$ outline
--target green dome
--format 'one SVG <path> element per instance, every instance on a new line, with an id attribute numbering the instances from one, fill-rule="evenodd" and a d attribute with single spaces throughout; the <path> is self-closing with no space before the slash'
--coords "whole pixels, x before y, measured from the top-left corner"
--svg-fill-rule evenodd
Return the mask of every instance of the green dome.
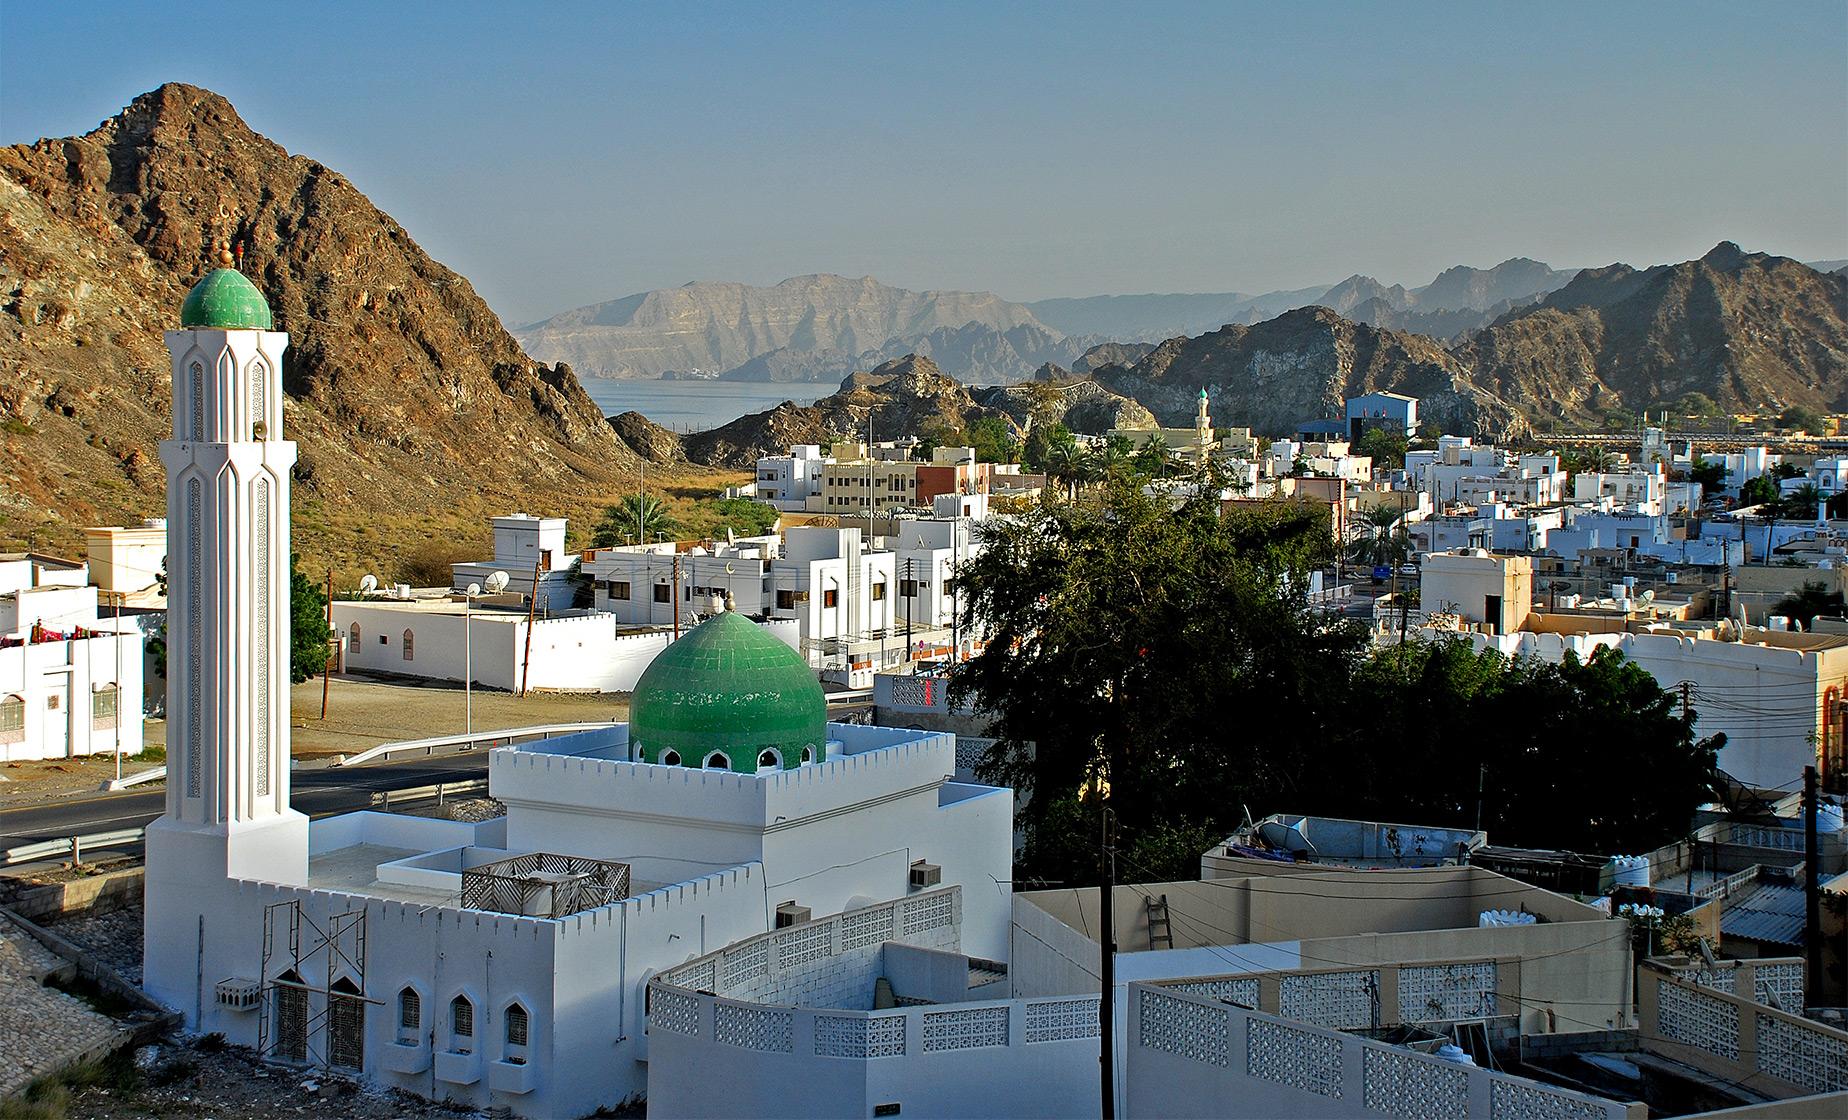
<path id="1" fill-rule="evenodd" d="M 181 325 L 185 328 L 270 330 L 274 326 L 271 311 L 263 295 L 242 273 L 230 268 L 218 268 L 208 273 L 191 289 L 182 306 Z"/>
<path id="2" fill-rule="evenodd" d="M 773 752 L 777 766 L 789 770 L 802 764 L 805 749 L 813 762 L 822 761 L 826 746 L 826 703 L 822 689 L 804 659 L 757 624 L 729 610 L 706 621 L 658 654 L 635 686 L 630 707 L 630 741 L 645 762 L 703 767 L 715 752 L 723 755 L 726 769 L 755 774 L 763 751 Z"/>

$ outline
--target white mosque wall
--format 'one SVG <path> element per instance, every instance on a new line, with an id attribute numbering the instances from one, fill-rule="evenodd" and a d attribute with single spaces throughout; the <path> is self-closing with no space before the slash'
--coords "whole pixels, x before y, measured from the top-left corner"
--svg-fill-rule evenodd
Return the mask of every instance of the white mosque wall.
<path id="1" fill-rule="evenodd" d="M 1005 959 L 1011 903 L 1012 795 L 1009 790 L 946 781 L 954 770 L 954 736 L 941 733 L 830 724 L 829 736 L 842 752 L 821 763 L 763 775 L 656 765 L 571 754 L 602 742 L 612 754 L 617 736 L 597 731 L 493 752 L 489 764 L 494 795 L 508 805 L 508 847 L 519 850 L 558 850 L 631 863 L 642 880 L 671 881 L 753 861 L 764 864 L 769 908 L 791 901 L 818 914 L 835 913 L 875 900 L 903 897 L 910 891 L 910 865 L 920 860 L 940 867 L 943 885 L 962 884 L 968 892 L 965 945 L 974 956 Z"/>

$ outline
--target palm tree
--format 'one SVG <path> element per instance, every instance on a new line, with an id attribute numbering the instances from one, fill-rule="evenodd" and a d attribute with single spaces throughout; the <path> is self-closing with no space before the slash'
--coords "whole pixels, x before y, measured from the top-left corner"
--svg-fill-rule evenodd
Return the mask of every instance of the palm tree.
<path id="1" fill-rule="evenodd" d="M 626 543 L 645 543 L 651 536 L 670 537 L 676 536 L 682 527 L 667 513 L 665 505 L 658 498 L 631 493 L 617 504 L 606 507 L 593 531 L 592 547 L 610 547 Z"/>
<path id="2" fill-rule="evenodd" d="M 1064 438 L 1050 442 L 1045 450 L 1044 463 L 1048 475 L 1056 482 L 1063 482 L 1067 485 L 1069 501 L 1076 501 L 1075 485 L 1084 472 L 1084 461 L 1087 457 L 1083 448 L 1067 433 Z"/>
<path id="3" fill-rule="evenodd" d="M 1364 533 L 1349 544 L 1349 554 L 1356 562 L 1376 567 L 1397 564 L 1405 553 L 1408 540 L 1404 530 L 1400 525 L 1400 511 L 1387 506 L 1379 505 L 1369 509 L 1362 515 L 1360 527 Z"/>
<path id="4" fill-rule="evenodd" d="M 1814 484 L 1806 483 L 1786 495 L 1782 500 L 1783 514 L 1786 518 L 1793 520 L 1814 520 L 1822 501 L 1821 493 Z"/>

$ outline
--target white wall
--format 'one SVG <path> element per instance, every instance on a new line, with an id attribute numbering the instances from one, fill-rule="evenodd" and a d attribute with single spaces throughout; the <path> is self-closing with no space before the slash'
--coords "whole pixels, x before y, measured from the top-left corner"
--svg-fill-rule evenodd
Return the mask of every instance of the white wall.
<path id="1" fill-rule="evenodd" d="M 0 717 L 0 761 L 72 757 L 103 753 L 137 754 L 143 749 L 143 639 L 130 621 L 121 634 L 0 648 Z M 115 684 L 116 715 L 95 715 L 95 695 Z M 11 729 L 15 716 L 22 727 Z"/>

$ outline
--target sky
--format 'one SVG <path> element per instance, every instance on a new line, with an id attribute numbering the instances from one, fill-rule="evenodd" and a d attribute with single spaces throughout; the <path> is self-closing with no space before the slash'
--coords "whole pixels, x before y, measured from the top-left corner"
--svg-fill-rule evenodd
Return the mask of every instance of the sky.
<path id="1" fill-rule="evenodd" d="M 223 93 L 257 132 L 341 171 L 440 260 L 464 274 L 511 326 L 585 304 L 698 279 L 765 283 L 812 272 L 871 275 L 900 287 L 991 290 L 1017 300 L 1106 293 L 1269 290 L 1331 283 L 1356 272 L 1415 286 L 1446 267 L 1528 256 L 1562 267 L 1690 260 L 1722 240 L 1806 260 L 1848 257 L 1848 3 L 1280 3 L 438 4 L 119 4 L 0 0 L 0 144 L 81 133 L 164 81 L 185 81 Z"/>

